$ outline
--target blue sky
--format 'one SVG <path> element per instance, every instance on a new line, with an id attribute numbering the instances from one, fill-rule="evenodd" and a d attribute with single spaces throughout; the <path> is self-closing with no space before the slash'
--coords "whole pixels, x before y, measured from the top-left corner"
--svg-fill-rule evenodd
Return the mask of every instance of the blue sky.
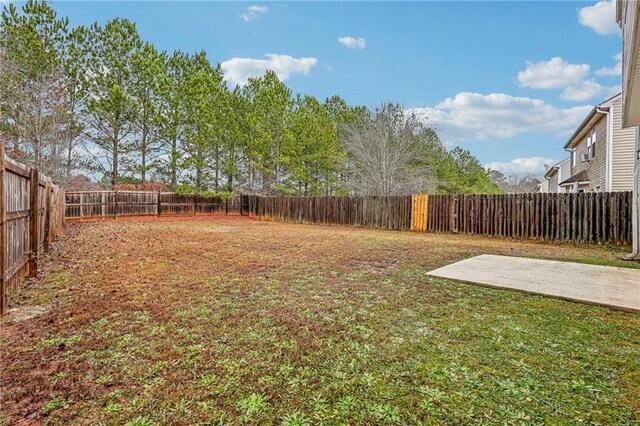
<path id="1" fill-rule="evenodd" d="M 115 17 L 125 17 L 135 22 L 142 37 L 163 50 L 206 51 L 211 61 L 222 63 L 229 84 L 241 83 L 249 75 L 273 67 L 294 91 L 322 98 L 338 94 L 350 103 L 373 106 L 388 100 L 398 102 L 436 125 L 449 146 L 459 145 L 470 150 L 483 163 L 510 173 L 543 173 L 543 165 L 567 156 L 561 146 L 593 105 L 617 92 L 620 82 L 616 56 L 621 50 L 621 38 L 614 20 L 614 2 L 478 2 L 64 2 L 54 2 L 53 7 L 74 25 L 104 22 Z"/>

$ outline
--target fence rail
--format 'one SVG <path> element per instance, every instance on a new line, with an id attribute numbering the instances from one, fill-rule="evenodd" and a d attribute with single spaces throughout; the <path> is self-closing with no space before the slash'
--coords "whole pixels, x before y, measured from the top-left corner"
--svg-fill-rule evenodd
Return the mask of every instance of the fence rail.
<path id="1" fill-rule="evenodd" d="M 0 316 L 6 312 L 8 295 L 20 288 L 26 277 L 35 277 L 37 273 L 38 255 L 48 250 L 51 243 L 61 232 L 64 219 L 64 193 L 62 189 L 52 184 L 51 179 L 41 174 L 35 168 L 31 169 L 5 156 L 4 143 L 0 143 L 0 240 L 3 244 L 0 253 Z"/>
<path id="2" fill-rule="evenodd" d="M 196 195 L 186 195 L 168 192 L 136 191 L 119 191 L 80 191 L 66 192 L 66 206 L 65 215 L 67 219 L 112 218 L 120 216 L 151 216 L 213 214 L 219 213 L 234 214 L 241 213 L 240 196 L 225 199 L 218 197 L 207 197 Z"/>

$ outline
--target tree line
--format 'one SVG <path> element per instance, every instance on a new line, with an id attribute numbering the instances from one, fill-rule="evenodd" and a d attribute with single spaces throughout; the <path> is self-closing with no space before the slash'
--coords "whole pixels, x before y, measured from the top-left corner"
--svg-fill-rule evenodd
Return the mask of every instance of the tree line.
<path id="1" fill-rule="evenodd" d="M 295 94 L 271 71 L 233 88 L 226 82 L 219 64 L 214 65 L 204 51 L 192 53 L 159 51 L 152 44 L 141 39 L 134 23 L 120 17 L 102 25 L 70 27 L 68 19 L 59 17 L 46 1 L 28 0 L 19 11 L 14 3 L 3 7 L 0 36 L 0 136 L 10 155 L 38 168 L 61 184 L 77 184 L 79 177 L 88 176 L 109 188 L 127 184 L 142 186 L 158 183 L 169 189 L 188 192 L 291 194 L 301 195 L 376 194 L 499 192 L 484 168 L 468 151 L 457 148 L 447 151 L 434 128 L 409 115 L 399 104 L 385 103 L 376 108 L 353 106 L 337 95 L 322 101 L 310 95 Z"/>

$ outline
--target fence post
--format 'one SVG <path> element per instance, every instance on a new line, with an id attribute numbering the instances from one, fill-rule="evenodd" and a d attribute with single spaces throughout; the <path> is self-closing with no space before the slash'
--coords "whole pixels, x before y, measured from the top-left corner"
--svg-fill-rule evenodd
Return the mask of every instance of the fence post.
<path id="1" fill-rule="evenodd" d="M 159 189 L 157 192 L 157 217 L 160 217 L 161 213 L 161 192 Z"/>
<path id="2" fill-rule="evenodd" d="M 5 154 L 5 145 L 3 141 L 0 145 L 0 241 L 1 245 L 0 256 L 0 315 L 3 315 L 6 311 L 6 307 L 7 303 L 6 299 L 5 276 L 5 251 L 7 248 L 5 242 L 6 207 L 5 204 L 4 188 L 5 166 L 4 162 Z"/>
<path id="3" fill-rule="evenodd" d="M 428 195 L 424 195 L 424 221 L 423 232 L 427 232 L 429 223 L 429 195 L 427 194 Z"/>
<path id="4" fill-rule="evenodd" d="M 39 180 L 39 172 L 37 168 L 31 168 L 30 177 L 30 248 L 28 260 L 28 277 L 32 278 L 37 276 L 38 236 L 39 208 L 38 204 Z"/>
<path id="5" fill-rule="evenodd" d="M 116 190 L 114 190 L 114 220 L 117 220 L 118 210 L 118 191 Z"/>
<path id="6" fill-rule="evenodd" d="M 51 183 L 51 179 L 47 179 L 45 189 L 45 207 L 44 218 L 45 222 L 44 233 L 44 248 L 45 252 L 48 252 L 51 241 L 51 189 L 52 191 Z"/>
<path id="7" fill-rule="evenodd" d="M 449 216 L 449 232 L 456 233 L 460 231 L 458 228 L 458 195 L 450 195 Z"/>
<path id="8" fill-rule="evenodd" d="M 197 203 L 199 195 L 195 194 L 197 195 L 194 195 L 193 208 L 193 216 L 196 216 L 197 214 L 197 209 L 198 203 Z"/>

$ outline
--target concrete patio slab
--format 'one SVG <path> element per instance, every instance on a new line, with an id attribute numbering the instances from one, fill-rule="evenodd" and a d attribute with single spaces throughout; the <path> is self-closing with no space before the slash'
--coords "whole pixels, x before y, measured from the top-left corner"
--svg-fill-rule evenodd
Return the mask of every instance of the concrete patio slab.
<path id="1" fill-rule="evenodd" d="M 453 279 L 487 286 L 525 291 L 530 293 L 557 297 L 574 301 L 596 304 L 629 311 L 640 312 L 640 269 L 635 269 L 593 265 L 525 258 L 491 255 L 481 255 L 452 264 L 429 272 L 431 276 Z"/>

